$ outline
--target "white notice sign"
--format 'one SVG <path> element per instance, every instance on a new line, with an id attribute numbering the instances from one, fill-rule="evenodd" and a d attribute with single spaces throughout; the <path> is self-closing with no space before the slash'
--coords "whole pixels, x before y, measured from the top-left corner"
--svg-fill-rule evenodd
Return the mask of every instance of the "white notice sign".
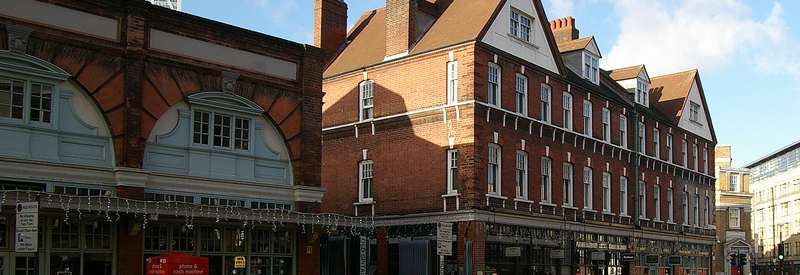
<path id="1" fill-rule="evenodd" d="M 38 248 L 38 220 L 39 202 L 24 202 L 22 203 L 18 203 L 16 207 L 16 230 L 14 242 L 15 242 L 15 252 L 37 252 Z"/>
<path id="2" fill-rule="evenodd" d="M 452 223 L 439 223 L 437 229 L 437 254 L 441 256 L 452 256 Z"/>
<path id="3" fill-rule="evenodd" d="M 38 230 L 33 230 L 26 228 L 18 228 L 16 233 L 15 244 L 15 252 L 37 252 L 38 244 Z"/>

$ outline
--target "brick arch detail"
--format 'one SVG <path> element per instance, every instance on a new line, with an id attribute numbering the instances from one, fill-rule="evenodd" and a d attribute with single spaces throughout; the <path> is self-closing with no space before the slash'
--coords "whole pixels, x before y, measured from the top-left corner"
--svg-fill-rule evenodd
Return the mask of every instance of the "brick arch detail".
<path id="1" fill-rule="evenodd" d="M 124 90 L 126 77 L 123 58 L 100 52 L 33 38 L 30 42 L 28 53 L 55 65 L 72 75 L 72 80 L 85 88 L 101 111 L 111 132 L 117 164 L 121 163 L 125 145 L 126 103 Z M 199 71 L 146 62 L 141 81 L 141 125 L 139 139 L 143 141 L 147 139 L 157 119 L 171 106 L 185 100 L 189 94 L 205 91 L 219 91 L 221 87 L 221 75 L 208 71 Z M 299 166 L 301 143 L 302 105 L 299 97 L 278 89 L 239 80 L 236 93 L 256 103 L 265 110 L 264 117 L 272 121 L 283 136 L 289 150 L 290 157 L 295 167 L 295 175 L 300 175 Z"/>
<path id="2" fill-rule="evenodd" d="M 146 64 L 142 81 L 142 97 L 143 113 L 141 117 L 141 139 L 147 139 L 156 122 L 172 105 L 185 101 L 190 94 L 206 91 L 219 91 L 221 86 L 221 76 L 201 75 L 196 72 L 152 63 Z M 289 150 L 290 158 L 293 162 L 300 159 L 300 134 L 302 113 L 300 100 L 284 92 L 250 83 L 240 81 L 236 91 L 237 95 L 241 96 L 255 103 L 265 110 L 264 117 L 274 123 L 279 132 L 283 136 Z M 201 79 L 205 79 L 204 83 Z"/>

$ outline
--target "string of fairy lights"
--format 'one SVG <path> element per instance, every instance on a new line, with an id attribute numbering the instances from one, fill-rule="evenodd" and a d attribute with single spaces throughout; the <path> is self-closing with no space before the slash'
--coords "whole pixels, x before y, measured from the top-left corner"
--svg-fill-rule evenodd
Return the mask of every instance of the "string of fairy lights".
<path id="1" fill-rule="evenodd" d="M 174 201 L 151 201 L 105 196 L 83 196 L 51 193 L 38 191 L 12 190 L 5 190 L 0 195 L 0 205 L 14 205 L 20 202 L 31 202 L 38 201 L 42 209 L 59 209 L 63 211 L 63 221 L 68 224 L 73 217 L 80 220 L 83 215 L 92 215 L 104 217 L 106 222 L 118 222 L 123 215 L 130 215 L 137 219 L 141 220 L 142 229 L 146 229 L 151 222 L 158 219 L 159 215 L 164 215 L 182 219 L 187 229 L 193 229 L 196 219 L 210 219 L 217 223 L 222 222 L 234 223 L 239 221 L 242 227 L 252 227 L 262 225 L 271 226 L 273 231 L 285 226 L 295 225 L 298 232 L 303 234 L 320 229 L 329 234 L 372 235 L 375 229 L 375 221 L 372 216 L 364 217 L 355 217 L 330 213 L 307 213 L 280 208 L 270 209 L 258 209 L 226 205 L 208 205 Z"/>

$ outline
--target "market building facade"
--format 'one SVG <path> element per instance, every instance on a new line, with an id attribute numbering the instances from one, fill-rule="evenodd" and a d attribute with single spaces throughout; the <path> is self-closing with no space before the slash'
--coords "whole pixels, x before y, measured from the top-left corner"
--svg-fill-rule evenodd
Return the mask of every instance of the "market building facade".
<path id="1" fill-rule="evenodd" d="M 323 82 L 323 185 L 328 192 L 322 202 L 322 211 L 375 218 L 376 232 L 370 239 L 329 238 L 322 244 L 343 253 L 322 253 L 323 274 L 357 274 L 362 268 L 377 274 L 662 274 L 710 274 L 714 241 L 714 149 L 716 139 L 697 70 L 650 77 L 643 65 L 607 71 L 599 67 L 600 51 L 592 37 L 579 37 L 573 18 L 563 18 L 549 22 L 539 0 L 436 1 L 386 0 L 386 7 L 365 12 L 348 32 L 346 22 L 347 6 L 342 0 L 315 0 L 315 41 L 328 59 Z M 440 231 L 452 231 L 453 238 L 438 238 Z"/>
<path id="2" fill-rule="evenodd" d="M 10 207 L 4 208 L 0 217 L 0 274 L 144 274 L 145 257 L 177 252 L 207 257 L 211 274 L 319 274 L 319 235 L 333 231 L 356 224 L 354 219 L 318 213 L 323 190 L 320 186 L 321 136 L 321 50 L 315 48 L 149 4 L 145 1 L 56 1 L 10 0 L 0 5 L 0 154 L 2 201 L 6 206 L 19 202 L 39 203 L 38 241 L 22 252 L 14 234 L 21 232 Z"/>
<path id="3" fill-rule="evenodd" d="M 755 252 L 752 267 L 754 274 L 795 274 L 800 271 L 800 226 L 800 174 L 800 141 L 787 145 L 744 166 L 750 170 L 752 199 L 752 235 Z"/>

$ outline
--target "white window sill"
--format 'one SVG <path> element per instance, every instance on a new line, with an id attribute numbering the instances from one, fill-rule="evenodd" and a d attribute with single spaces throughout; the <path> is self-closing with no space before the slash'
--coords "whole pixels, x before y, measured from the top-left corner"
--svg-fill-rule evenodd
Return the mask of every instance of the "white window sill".
<path id="1" fill-rule="evenodd" d="M 524 198 L 515 198 L 514 201 L 516 202 L 520 202 L 532 204 L 535 202 L 526 199 Z"/>
<path id="2" fill-rule="evenodd" d="M 457 192 L 453 192 L 449 193 L 441 195 L 442 198 L 454 197 L 458 197 L 460 194 Z"/>
<path id="3" fill-rule="evenodd" d="M 610 215 L 614 216 L 615 214 L 613 212 L 607 211 L 603 211 L 602 214 L 606 215 Z"/>
<path id="4" fill-rule="evenodd" d="M 520 37 L 516 36 L 513 34 L 509 32 L 508 34 L 507 32 L 507 36 L 513 40 L 526 46 L 526 47 L 530 47 L 535 49 L 538 50 L 539 48 L 540 47 L 536 45 L 529 41 L 526 41 L 524 40 Z M 531 30 L 530 39 L 532 39 L 534 34 L 533 35 L 533 30 Z M 517 30 L 520 31 L 522 30 Z"/>
<path id="5" fill-rule="evenodd" d="M 620 214 L 619 217 L 627 218 L 631 218 L 631 217 L 625 214 Z"/>
<path id="6" fill-rule="evenodd" d="M 659 219 L 657 218 L 652 221 L 654 222 L 661 223 L 664 222 Z"/>
<path id="7" fill-rule="evenodd" d="M 507 197 L 495 194 L 490 193 L 485 195 L 485 196 L 489 198 L 501 199 L 504 200 L 508 199 Z"/>
<path id="8" fill-rule="evenodd" d="M 650 219 L 644 217 L 640 217 L 639 220 L 648 221 L 650 221 Z"/>
<path id="9" fill-rule="evenodd" d="M 371 200 L 365 200 L 353 203 L 354 206 L 371 205 L 375 204 L 375 201 L 370 199 Z"/>
<path id="10" fill-rule="evenodd" d="M 665 222 L 670 225 L 677 225 L 673 222 L 669 221 Z"/>
<path id="11" fill-rule="evenodd" d="M 360 119 L 357 123 L 366 123 L 373 122 L 375 120 L 374 116 L 373 118 L 364 119 Z"/>
<path id="12" fill-rule="evenodd" d="M 547 206 L 555 207 L 556 205 L 552 203 L 546 202 L 539 202 L 540 205 Z"/>
<path id="13" fill-rule="evenodd" d="M 562 208 L 576 210 L 578 210 L 578 208 L 570 205 L 563 205 Z"/>
<path id="14" fill-rule="evenodd" d="M 597 213 L 597 211 L 592 209 L 585 208 L 582 210 L 586 212 Z"/>

